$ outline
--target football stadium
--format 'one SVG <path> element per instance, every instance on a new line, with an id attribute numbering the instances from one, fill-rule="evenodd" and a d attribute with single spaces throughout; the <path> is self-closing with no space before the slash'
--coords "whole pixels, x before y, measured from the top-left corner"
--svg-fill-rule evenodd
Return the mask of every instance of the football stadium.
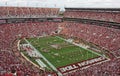
<path id="1" fill-rule="evenodd" d="M 28 1 L 22 0 L 16 1 L 12 3 L 11 0 L 1 0 L 0 7 L 0 76 L 120 76 L 120 10 L 119 6 L 117 7 L 95 7 L 89 7 L 89 0 L 87 6 L 87 0 L 85 3 L 73 0 L 68 0 L 63 2 L 60 7 L 59 3 L 62 3 L 62 1 L 58 2 L 58 5 L 56 0 L 53 1 L 53 5 L 49 0 L 45 0 Z M 113 0 L 105 0 L 110 4 Z M 97 0 L 93 3 L 99 2 L 101 0 Z M 102 5 L 102 2 L 97 4 Z M 49 7 L 49 3 L 51 3 L 50 5 Z M 117 1 L 116 4 L 117 6 Z"/>

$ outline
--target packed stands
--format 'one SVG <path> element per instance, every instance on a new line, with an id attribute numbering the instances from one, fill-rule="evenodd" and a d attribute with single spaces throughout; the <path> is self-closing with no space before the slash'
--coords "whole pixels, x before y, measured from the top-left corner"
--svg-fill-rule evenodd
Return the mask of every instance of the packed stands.
<path id="1" fill-rule="evenodd" d="M 4 76 L 6 74 L 11 74 L 11 67 L 14 71 L 15 68 L 16 73 L 21 75 L 17 75 L 19 76 L 22 76 L 26 74 L 30 75 L 34 75 L 33 76 L 37 74 L 43 76 L 44 76 L 50 73 L 46 72 L 41 72 L 40 70 L 38 74 L 38 69 L 36 67 L 36 70 L 31 68 L 35 68 L 33 67 L 30 68 L 31 65 L 29 62 L 25 62 L 24 58 L 21 57 L 19 53 L 16 48 L 11 50 L 11 46 L 13 45 L 14 40 L 19 38 L 20 37 L 33 37 L 45 35 L 49 35 L 55 31 L 58 27 L 58 25 L 62 25 L 62 29 L 63 27 L 61 34 L 67 35 L 69 37 L 78 37 L 89 42 L 91 42 L 100 46 L 100 47 L 104 47 L 106 49 L 112 51 L 115 55 L 119 54 L 119 51 L 118 51 L 120 47 L 119 46 L 120 38 L 119 40 L 120 35 L 120 31 L 117 29 L 116 29 L 105 27 L 93 25 L 84 24 L 72 22 L 57 23 L 53 22 L 38 22 L 32 23 L 32 22 L 30 23 L 18 23 L 6 24 L 2 24 L 0 27 L 1 30 L 0 31 L 1 38 L 0 39 L 1 42 L 0 43 L 1 46 L 0 47 L 1 50 L 0 55 L 3 60 L 2 60 L 1 64 L 1 67 L 0 67 L 2 71 L 0 74 Z M 101 70 L 104 70 L 104 67 L 100 67 L 96 65 L 91 68 L 88 68 L 88 70 L 80 70 L 74 73 L 70 74 L 67 75 L 70 76 L 76 76 L 80 74 L 81 76 L 86 74 L 87 76 L 90 72 L 91 75 L 98 75 L 100 71 L 101 75 L 106 74 Z M 93 67 L 96 68 L 96 67 L 98 68 L 99 67 L 101 69 L 96 69 L 97 73 L 93 72 Z M 119 74 L 119 68 L 115 73 L 116 75 L 117 74 Z M 108 62 L 106 63 L 101 65 L 105 66 L 109 64 Z M 114 72 L 109 71 L 111 72 L 108 73 L 113 74 Z M 107 71 L 109 68 L 110 67 L 106 67 Z M 111 67 L 116 69 L 116 66 L 113 67 Z M 21 63 L 21 61 L 26 63 Z M 114 63 L 115 65 L 119 63 Z M 27 63 L 27 66 L 24 64 Z M 6 63 L 4 64 L 2 64 L 2 63 Z M 17 53 L 14 52 L 16 52 L 17 50 Z M 113 62 L 112 60 L 111 63 Z M 92 69 L 91 71 L 89 70 Z M 12 60 L 14 61 L 11 61 Z M 13 68 L 14 66 L 14 69 Z"/>
<path id="2" fill-rule="evenodd" d="M 30 8 L 26 7 L 0 7 L 0 19 L 9 18 L 37 18 L 52 17 L 57 17 L 59 13 L 59 8 L 38 8 L 28 7 Z"/>
<path id="3" fill-rule="evenodd" d="M 68 18 L 75 18 L 86 19 L 97 20 L 104 21 L 115 22 L 120 23 L 120 11 L 99 11 L 95 10 L 97 11 L 87 10 L 88 11 L 84 10 L 66 10 L 64 14 L 65 17 Z"/>

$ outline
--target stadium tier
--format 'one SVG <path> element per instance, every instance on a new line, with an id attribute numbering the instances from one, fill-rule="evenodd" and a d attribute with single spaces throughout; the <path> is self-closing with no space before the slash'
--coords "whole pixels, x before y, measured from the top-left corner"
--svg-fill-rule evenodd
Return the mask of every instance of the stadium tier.
<path id="1" fill-rule="evenodd" d="M 96 9 L 92 8 L 94 9 L 87 8 L 89 9 L 84 8 L 86 9 L 82 8 L 84 9 L 71 9 L 67 8 L 69 9 L 66 8 L 66 10 L 64 14 L 65 17 L 68 18 L 76 18 L 85 19 L 98 20 L 102 21 L 115 22 L 120 23 L 120 10 L 118 9 L 119 10 L 115 9 L 116 10 L 112 9 Z"/>
<path id="2" fill-rule="evenodd" d="M 36 8 L 30 7 L 32 8 L 24 7 L 0 7 L 0 19 L 11 18 L 37 18 L 52 17 L 57 17 L 59 12 L 59 8 Z"/>
<path id="3" fill-rule="evenodd" d="M 63 14 L 65 15 L 60 19 L 64 19 L 61 21 L 57 22 L 53 19 L 59 17 L 59 8 L 47 8 L 13 7 L 0 7 L 0 23 L 1 21 L 0 28 L 0 76 L 119 76 L 120 74 L 120 29 L 111 27 L 106 27 L 109 25 L 105 24 L 103 25 L 105 26 L 101 26 L 97 24 L 91 24 L 84 22 L 83 23 L 79 22 L 79 19 L 75 21 L 65 21 L 65 18 L 75 18 L 99 20 L 114 22 L 119 23 L 119 14 L 116 9 L 111 12 L 110 11 L 105 9 L 101 11 L 94 9 L 87 11 L 81 11 L 76 9 L 72 10 L 73 11 L 67 9 Z M 19 21 L 19 20 L 26 17 L 27 21 L 21 20 L 23 21 Z M 41 21 L 42 17 L 47 19 L 45 21 L 43 20 Z M 15 23 L 11 21 L 12 19 L 16 20 L 16 22 Z M 46 18 L 50 18 L 52 18 L 50 20 Z M 109 12 L 104 12 L 104 11 L 108 11 Z M 32 18 L 36 18 L 35 20 Z"/>

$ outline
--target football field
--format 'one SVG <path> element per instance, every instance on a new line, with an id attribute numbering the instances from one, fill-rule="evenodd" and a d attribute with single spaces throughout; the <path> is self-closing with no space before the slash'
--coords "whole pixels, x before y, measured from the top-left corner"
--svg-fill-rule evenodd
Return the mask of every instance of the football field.
<path id="1" fill-rule="evenodd" d="M 49 62 L 57 68 L 71 64 L 72 64 L 83 61 L 94 58 L 99 57 L 98 55 L 91 52 L 83 48 L 76 46 L 61 39 L 56 36 L 48 36 L 48 37 L 32 38 L 27 39 L 31 44 L 32 45 L 46 58 Z"/>

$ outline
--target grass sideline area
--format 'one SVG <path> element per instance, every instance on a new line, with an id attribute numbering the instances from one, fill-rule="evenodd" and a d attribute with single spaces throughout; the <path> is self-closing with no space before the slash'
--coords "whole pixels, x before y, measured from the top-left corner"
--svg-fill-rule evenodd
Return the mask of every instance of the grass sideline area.
<path id="1" fill-rule="evenodd" d="M 64 66 L 75 63 L 90 59 L 97 57 L 99 56 L 91 52 L 88 52 L 90 51 L 83 49 L 85 48 L 81 48 L 65 41 L 56 37 L 57 36 L 46 36 L 48 37 L 33 38 L 26 39 L 38 50 L 40 51 L 38 52 L 41 52 L 44 57 L 57 68 L 63 66 Z"/>

